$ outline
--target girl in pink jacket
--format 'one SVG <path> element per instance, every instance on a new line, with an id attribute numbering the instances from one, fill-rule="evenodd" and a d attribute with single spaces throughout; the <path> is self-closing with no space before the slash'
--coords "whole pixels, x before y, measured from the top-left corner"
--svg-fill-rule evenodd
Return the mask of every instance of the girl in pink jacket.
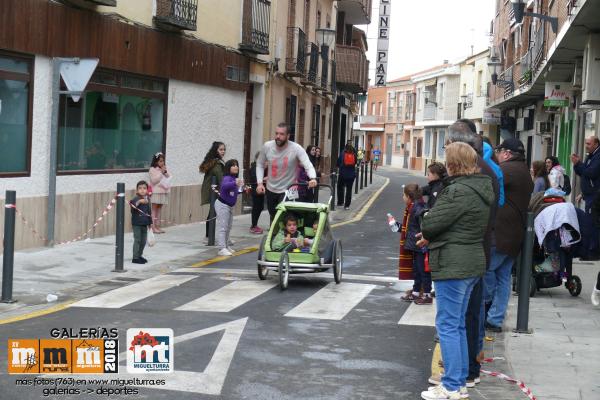
<path id="1" fill-rule="evenodd" d="M 171 184 L 170 182 L 171 176 L 167 171 L 165 163 L 165 157 L 163 153 L 159 152 L 153 156 L 150 169 L 149 170 L 150 184 L 152 187 L 152 215 L 154 219 L 153 225 L 153 233 L 165 233 L 160 227 L 161 212 L 163 205 L 168 204 L 168 200 Z"/>

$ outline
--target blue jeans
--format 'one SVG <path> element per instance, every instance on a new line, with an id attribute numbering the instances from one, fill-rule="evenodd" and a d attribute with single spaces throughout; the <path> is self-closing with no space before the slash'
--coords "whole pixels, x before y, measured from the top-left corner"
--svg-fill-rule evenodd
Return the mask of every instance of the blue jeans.
<path id="1" fill-rule="evenodd" d="M 484 279 L 485 294 L 484 299 L 486 304 L 492 304 L 487 314 L 487 323 L 498 327 L 502 326 L 507 308 L 511 290 L 511 277 L 512 267 L 514 263 L 514 259 L 507 255 L 499 252 L 493 247 L 491 253 L 490 268 L 486 273 Z"/>
<path id="2" fill-rule="evenodd" d="M 448 390 L 454 391 L 465 385 L 469 369 L 469 357 L 465 321 L 465 317 L 471 293 L 478 279 L 474 278 L 461 279 L 439 280 L 435 281 L 437 309 L 436 320 L 436 327 L 440 340 L 441 351 L 444 364 L 444 374 L 442 378 L 442 384 Z"/>

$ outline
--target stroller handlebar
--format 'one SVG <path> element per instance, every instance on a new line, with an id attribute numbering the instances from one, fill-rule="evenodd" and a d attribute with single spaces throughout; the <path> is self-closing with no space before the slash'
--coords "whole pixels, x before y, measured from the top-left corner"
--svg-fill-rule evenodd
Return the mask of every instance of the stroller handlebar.
<path id="1" fill-rule="evenodd" d="M 317 188 L 323 187 L 328 188 L 330 191 L 330 195 L 329 202 L 331 201 L 333 194 L 333 188 L 331 185 L 318 183 L 317 184 L 314 189 L 319 189 Z M 299 183 L 294 183 L 288 186 L 287 190 L 288 190 L 295 187 L 302 186 L 308 186 L 308 182 L 297 182 Z"/>

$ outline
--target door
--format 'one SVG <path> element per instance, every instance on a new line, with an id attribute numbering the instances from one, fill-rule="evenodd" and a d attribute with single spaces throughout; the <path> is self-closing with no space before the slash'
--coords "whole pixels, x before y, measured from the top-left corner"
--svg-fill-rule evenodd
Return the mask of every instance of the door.
<path id="1" fill-rule="evenodd" d="M 392 160 L 393 140 L 393 135 L 387 135 L 386 146 L 386 165 L 390 165 L 392 164 Z"/>

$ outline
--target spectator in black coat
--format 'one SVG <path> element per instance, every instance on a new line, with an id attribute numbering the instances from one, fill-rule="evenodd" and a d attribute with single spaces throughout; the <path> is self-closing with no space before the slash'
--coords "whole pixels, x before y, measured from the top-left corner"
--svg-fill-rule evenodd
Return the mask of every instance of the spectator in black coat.
<path id="1" fill-rule="evenodd" d="M 590 215 L 592 206 L 600 188 L 600 141 L 597 136 L 592 136 L 585 139 L 585 147 L 587 154 L 587 156 L 584 163 L 577 154 L 572 154 L 570 158 L 574 166 L 574 171 L 581 179 L 581 190 L 583 199 L 585 202 L 585 211 Z M 582 199 L 578 196 L 578 200 Z"/>
<path id="2" fill-rule="evenodd" d="M 427 208 L 429 209 L 433 208 L 438 195 L 443 190 L 444 186 L 443 181 L 447 176 L 447 172 L 445 167 L 443 163 L 437 162 L 433 162 L 427 168 L 428 172 L 427 174 L 428 184 L 422 188 L 422 192 L 423 196 L 428 196 L 427 204 Z"/>
<path id="3" fill-rule="evenodd" d="M 356 162 L 357 164 L 356 152 L 351 144 L 347 144 L 344 150 L 338 159 L 337 164 L 339 170 L 339 174 L 337 186 L 337 191 L 338 195 L 337 200 L 337 205 L 342 207 L 342 201 L 345 210 L 349 209 L 351 203 L 353 182 L 356 177 Z"/>

